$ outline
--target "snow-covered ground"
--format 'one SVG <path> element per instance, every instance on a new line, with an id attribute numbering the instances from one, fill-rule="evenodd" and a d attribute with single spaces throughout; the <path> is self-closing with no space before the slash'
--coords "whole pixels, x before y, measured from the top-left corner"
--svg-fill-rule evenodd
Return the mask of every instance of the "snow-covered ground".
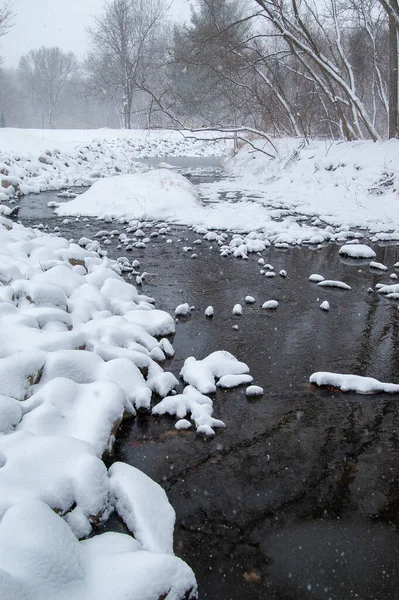
<path id="1" fill-rule="evenodd" d="M 274 141 L 278 152 L 275 158 L 271 158 L 246 146 L 241 149 L 235 157 L 228 160 L 225 166 L 226 172 L 236 180 L 233 184 L 227 179 L 219 186 L 209 184 L 202 186 L 202 192 L 214 199 L 223 192 L 233 198 L 239 190 L 244 190 L 244 196 L 258 195 L 257 202 L 277 218 L 279 212 L 287 230 L 293 214 L 312 218 L 312 224 L 318 228 L 325 224 L 344 230 L 363 228 L 368 229 L 376 240 L 399 239 L 399 212 L 398 208 L 399 190 L 399 140 L 393 140 L 376 143 L 369 141 L 347 142 L 333 142 L 329 140 L 310 140 L 282 139 Z M 274 152 L 266 142 L 256 142 L 269 152 Z"/>
<path id="2" fill-rule="evenodd" d="M 0 130 L 0 202 L 6 201 L 17 192 L 27 194 L 73 186 L 90 186 L 99 178 L 125 173 L 142 171 L 144 167 L 138 160 L 146 158 L 174 156 L 190 156 L 201 157 L 227 154 L 232 143 L 225 141 L 207 142 L 206 138 L 212 139 L 212 132 L 203 133 L 200 140 L 196 139 L 196 134 L 167 130 L 31 130 L 4 128 Z"/>

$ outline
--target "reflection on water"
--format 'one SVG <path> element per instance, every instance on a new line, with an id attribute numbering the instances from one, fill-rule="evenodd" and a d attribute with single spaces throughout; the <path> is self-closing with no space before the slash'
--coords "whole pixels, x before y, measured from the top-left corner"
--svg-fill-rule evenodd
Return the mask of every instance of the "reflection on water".
<path id="1" fill-rule="evenodd" d="M 285 269 L 289 277 L 262 278 L 256 255 L 245 261 L 220 257 L 217 246 L 205 242 L 195 247 L 198 258 L 193 261 L 181 248 L 191 244 L 198 236 L 178 228 L 169 234 L 171 245 L 161 238 L 153 238 L 145 250 L 134 250 L 130 258 L 139 258 L 143 269 L 153 274 L 143 287 L 143 293 L 156 297 L 158 307 L 173 312 L 178 303 L 187 302 L 196 307 L 190 319 L 178 323 L 174 343 L 176 356 L 166 367 L 178 374 L 186 356 L 203 357 L 214 350 L 225 349 L 248 363 L 256 382 L 266 390 L 263 398 L 247 401 L 244 389 L 217 392 L 214 397 L 215 417 L 223 419 L 228 427 L 207 441 L 190 432 L 175 432 L 172 419 L 144 417 L 125 425 L 117 445 L 115 458 L 137 466 L 163 485 L 177 513 L 175 551 L 195 569 L 200 587 L 200 598 L 216 600 L 301 600 L 307 598 L 342 600 L 393 600 L 399 597 L 399 548 L 397 530 L 399 522 L 399 399 L 387 395 L 363 396 L 309 388 L 308 379 L 313 371 L 327 370 L 372 376 L 384 381 L 399 382 L 398 304 L 367 290 L 379 282 L 388 282 L 390 276 L 372 272 L 366 264 L 347 264 L 339 258 L 337 245 L 330 245 L 321 249 L 295 248 L 282 252 L 271 248 L 262 255 L 278 270 Z M 92 236 L 101 224 L 74 223 L 64 227 L 54 218 L 49 225 L 60 225 L 62 234 L 68 237 Z M 352 291 L 322 289 L 307 280 L 312 272 L 349 283 Z M 377 260 L 391 267 L 399 258 L 398 246 L 377 247 Z M 280 307 L 272 313 L 261 309 L 262 302 L 276 298 Z M 232 315 L 232 306 L 239 301 L 245 306 L 242 317 Z M 215 308 L 215 318 L 207 321 L 203 312 L 209 304 Z M 244 305 L 244 297 L 249 294 L 257 298 L 254 305 Z M 326 299 L 332 308 L 327 314 L 318 307 Z M 119 256 L 114 245 L 106 247 L 112 257 Z"/>

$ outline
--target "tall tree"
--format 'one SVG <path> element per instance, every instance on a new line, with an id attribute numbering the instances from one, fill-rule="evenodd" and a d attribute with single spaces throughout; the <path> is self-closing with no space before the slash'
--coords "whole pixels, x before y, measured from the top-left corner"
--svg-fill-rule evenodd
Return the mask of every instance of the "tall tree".
<path id="1" fill-rule="evenodd" d="M 398 0 L 379 0 L 387 14 L 389 19 L 389 54 L 390 66 L 389 89 L 389 138 L 399 137 L 399 90 L 398 92 L 399 82 L 398 76 L 399 68 L 399 45 L 398 41 L 399 29 L 399 7 Z"/>
<path id="2" fill-rule="evenodd" d="M 86 67 L 90 77 L 91 89 L 100 95 L 104 93 L 111 95 L 118 105 L 123 117 L 125 127 L 130 129 L 133 100 L 134 94 L 145 86 L 146 81 L 156 67 L 163 50 L 160 41 L 163 37 L 162 29 L 167 8 L 161 0 L 109 0 L 105 5 L 104 13 L 95 19 L 95 24 L 89 31 L 91 42 L 91 51 L 86 62 Z"/>
<path id="3" fill-rule="evenodd" d="M 54 127 L 60 101 L 65 87 L 67 83 L 73 75 L 77 67 L 77 62 L 73 52 L 65 53 L 58 47 L 52 47 L 50 48 L 42 47 L 37 50 L 32 50 L 20 59 L 19 70 L 22 78 L 31 90 L 49 127 Z"/>

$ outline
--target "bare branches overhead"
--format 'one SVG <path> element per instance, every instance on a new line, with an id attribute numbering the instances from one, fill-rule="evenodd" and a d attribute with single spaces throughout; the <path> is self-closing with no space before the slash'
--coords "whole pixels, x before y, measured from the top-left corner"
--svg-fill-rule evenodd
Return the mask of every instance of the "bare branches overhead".
<path id="1" fill-rule="evenodd" d="M 15 17 L 15 13 L 13 9 L 12 3 L 7 1 L 0 6 L 0 37 L 4 36 L 12 25 L 14 17 Z"/>

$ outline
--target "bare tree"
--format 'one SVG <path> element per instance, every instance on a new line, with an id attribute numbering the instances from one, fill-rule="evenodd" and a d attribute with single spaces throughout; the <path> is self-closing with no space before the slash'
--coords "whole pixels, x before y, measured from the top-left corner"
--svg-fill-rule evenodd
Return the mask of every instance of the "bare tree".
<path id="1" fill-rule="evenodd" d="M 387 14 L 389 19 L 389 53 L 390 65 L 389 88 L 389 138 L 399 137 L 399 94 L 398 90 L 399 80 L 398 71 L 399 73 L 399 45 L 398 41 L 399 29 L 399 5 L 397 0 L 379 0 Z"/>
<path id="2" fill-rule="evenodd" d="M 58 108 L 66 83 L 69 81 L 77 67 L 77 62 L 73 53 L 63 53 L 60 48 L 56 47 L 47 48 L 42 46 L 39 50 L 32 50 L 26 55 L 21 58 L 19 66 L 21 77 L 30 89 L 50 127 L 54 127 Z"/>
<path id="3" fill-rule="evenodd" d="M 4 36 L 12 25 L 12 21 L 15 15 L 12 6 L 11 2 L 5 2 L 0 8 L 0 37 Z"/>
<path id="4" fill-rule="evenodd" d="M 95 20 L 95 24 L 89 31 L 91 42 L 91 51 L 86 62 L 86 68 L 89 75 L 89 81 L 92 91 L 96 91 L 100 95 L 105 93 L 111 95 L 117 104 L 124 120 L 124 126 L 130 130 L 133 99 L 135 93 L 144 87 L 149 78 L 154 71 L 164 51 L 163 45 L 159 42 L 164 38 L 162 28 L 167 8 L 161 0 L 109 0 L 106 4 L 103 14 Z"/>

